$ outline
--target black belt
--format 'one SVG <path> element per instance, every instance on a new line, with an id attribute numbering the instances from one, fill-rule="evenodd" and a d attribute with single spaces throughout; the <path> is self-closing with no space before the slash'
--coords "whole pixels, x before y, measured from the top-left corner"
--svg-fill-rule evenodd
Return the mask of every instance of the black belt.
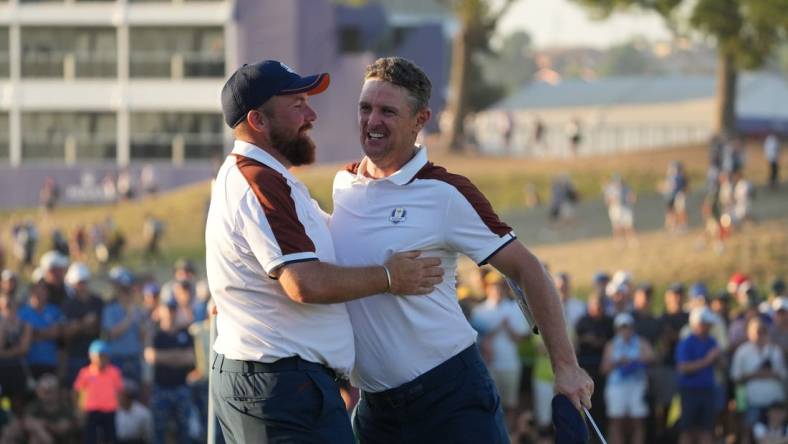
<path id="1" fill-rule="evenodd" d="M 399 408 L 409 404 L 431 389 L 453 380 L 458 373 L 480 359 L 476 343 L 467 348 L 430 370 L 411 381 L 395 388 L 380 392 L 373 393 L 369 392 L 363 392 L 364 399 L 372 408 Z"/>
<path id="2" fill-rule="evenodd" d="M 321 371 L 327 373 L 332 379 L 336 380 L 340 379 L 339 375 L 333 370 L 322 364 L 312 362 L 304 360 L 298 356 L 294 356 L 280 359 L 276 361 L 269 363 L 254 361 L 246 361 L 230 359 L 221 354 L 217 354 L 213 364 L 213 368 L 223 371 L 241 373 L 268 373 L 299 370 L 304 371 Z"/>

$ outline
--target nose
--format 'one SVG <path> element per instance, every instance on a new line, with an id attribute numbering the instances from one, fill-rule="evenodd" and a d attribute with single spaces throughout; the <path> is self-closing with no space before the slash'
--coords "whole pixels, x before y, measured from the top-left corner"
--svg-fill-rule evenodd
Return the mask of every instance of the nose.
<path id="1" fill-rule="evenodd" d="M 306 104 L 305 109 L 305 115 L 304 117 L 307 122 L 312 122 L 316 120 L 317 116 L 317 115 L 313 108 L 308 104 Z"/>
<path id="2" fill-rule="evenodd" d="M 366 117 L 368 127 L 369 126 L 374 126 L 382 122 L 381 114 L 379 111 L 372 109 L 374 110 L 370 111 Z"/>

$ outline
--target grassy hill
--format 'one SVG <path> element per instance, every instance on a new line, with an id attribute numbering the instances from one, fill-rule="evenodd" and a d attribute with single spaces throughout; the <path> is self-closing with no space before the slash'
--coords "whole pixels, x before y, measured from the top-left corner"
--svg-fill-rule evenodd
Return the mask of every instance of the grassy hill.
<path id="1" fill-rule="evenodd" d="M 597 270 L 627 269 L 633 271 L 637 279 L 663 283 L 678 279 L 686 281 L 703 278 L 715 283 L 728 276 L 734 270 L 746 271 L 762 279 L 788 274 L 788 202 L 784 194 L 760 201 L 767 220 L 735 236 L 723 255 L 717 256 L 707 247 L 698 247 L 702 234 L 697 228 L 686 235 L 674 236 L 653 229 L 661 225 L 662 203 L 654 191 L 670 160 L 680 160 L 685 163 L 695 189 L 701 189 L 706 166 L 706 152 L 701 146 L 688 148 L 607 156 L 585 157 L 575 160 L 545 160 L 452 156 L 442 153 L 430 153 L 433 160 L 454 172 L 466 175 L 483 191 L 503 217 L 512 224 L 523 240 L 557 271 L 568 271 L 574 275 L 578 286 L 583 287 Z M 209 183 L 201 183 L 151 198 L 108 206 L 60 208 L 46 218 L 33 209 L 0 213 L 0 240 L 9 250 L 11 224 L 26 218 L 34 219 L 41 233 L 40 252 L 50 245 L 49 232 L 56 227 L 69 234 L 79 224 L 87 226 L 111 217 L 128 240 L 126 260 L 134 268 L 146 270 L 171 264 L 176 257 L 187 256 L 201 263 L 204 252 L 204 219 L 209 197 Z M 639 230 L 649 231 L 640 235 L 640 245 L 635 248 L 622 248 L 608 238 L 606 214 L 600 199 L 601 186 L 613 172 L 620 173 L 642 197 L 640 204 L 648 217 L 637 220 Z M 546 228 L 544 209 L 528 210 L 524 208 L 524 188 L 527 183 L 535 184 L 544 201 L 551 178 L 561 172 L 570 172 L 583 198 L 576 227 L 555 231 Z M 166 252 L 161 264 L 150 264 L 142 260 L 142 224 L 148 212 L 162 219 L 166 225 L 162 248 Z M 331 210 L 331 182 L 338 165 L 305 168 L 297 172 L 324 209 Z M 759 149 L 752 147 L 748 157 L 747 176 L 760 183 L 767 172 Z"/>

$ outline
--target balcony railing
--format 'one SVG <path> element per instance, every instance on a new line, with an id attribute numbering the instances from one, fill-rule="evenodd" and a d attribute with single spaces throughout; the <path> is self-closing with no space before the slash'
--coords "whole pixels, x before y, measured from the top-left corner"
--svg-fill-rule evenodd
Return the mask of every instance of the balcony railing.
<path id="1" fill-rule="evenodd" d="M 49 77 L 70 79 L 77 78 L 100 78 L 115 77 L 117 73 L 117 53 L 108 51 L 100 52 L 80 52 L 42 51 L 34 50 L 30 51 L 23 51 L 22 58 L 22 77 Z"/>
<path id="2" fill-rule="evenodd" d="M 130 57 L 130 77 L 159 77 L 178 79 L 183 78 L 206 77 L 213 77 L 220 78 L 224 76 L 224 55 L 201 52 L 180 52 L 176 53 L 161 51 L 132 51 Z"/>
<path id="3" fill-rule="evenodd" d="M 210 159 L 222 152 L 224 140 L 222 134 L 206 133 L 145 133 L 141 132 L 131 134 L 131 159 L 170 159 L 177 164 L 185 160 L 198 159 Z"/>
<path id="4" fill-rule="evenodd" d="M 79 160 L 107 160 L 114 159 L 116 155 L 116 138 L 114 134 L 78 133 L 72 133 L 64 131 L 53 131 L 49 133 L 26 133 L 22 135 L 23 159 L 60 160 L 68 164 L 72 164 Z"/>

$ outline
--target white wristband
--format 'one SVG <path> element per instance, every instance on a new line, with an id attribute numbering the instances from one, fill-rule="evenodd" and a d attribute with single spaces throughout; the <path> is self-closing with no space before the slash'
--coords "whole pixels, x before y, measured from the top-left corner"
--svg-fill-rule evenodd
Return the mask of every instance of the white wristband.
<path id="1" fill-rule="evenodd" d="M 388 269 L 385 265 L 382 265 L 386 274 L 387 281 L 387 285 L 388 285 L 386 290 L 387 292 L 391 290 L 392 288 L 392 284 L 390 271 Z"/>

